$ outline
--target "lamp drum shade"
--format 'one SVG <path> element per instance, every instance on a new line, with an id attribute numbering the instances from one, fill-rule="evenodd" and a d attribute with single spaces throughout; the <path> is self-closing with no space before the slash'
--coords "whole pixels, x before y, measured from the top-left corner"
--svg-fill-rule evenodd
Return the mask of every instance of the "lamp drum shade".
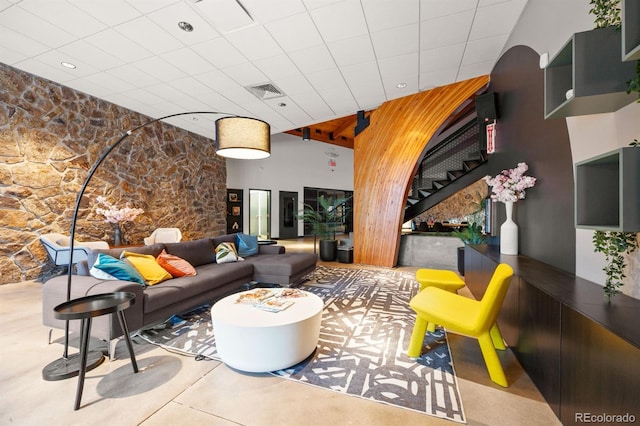
<path id="1" fill-rule="evenodd" d="M 221 156 L 230 158 L 243 159 L 260 159 L 270 157 L 270 125 L 261 120 L 245 117 L 224 117 L 215 121 L 216 131 L 216 153 Z"/>

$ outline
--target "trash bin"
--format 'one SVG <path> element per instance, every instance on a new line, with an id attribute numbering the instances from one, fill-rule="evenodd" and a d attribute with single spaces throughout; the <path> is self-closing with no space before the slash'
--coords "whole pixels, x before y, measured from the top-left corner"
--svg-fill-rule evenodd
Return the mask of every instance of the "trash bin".
<path id="1" fill-rule="evenodd" d="M 339 246 L 337 250 L 337 254 L 338 260 L 341 263 L 353 263 L 353 247 L 349 246 Z"/>

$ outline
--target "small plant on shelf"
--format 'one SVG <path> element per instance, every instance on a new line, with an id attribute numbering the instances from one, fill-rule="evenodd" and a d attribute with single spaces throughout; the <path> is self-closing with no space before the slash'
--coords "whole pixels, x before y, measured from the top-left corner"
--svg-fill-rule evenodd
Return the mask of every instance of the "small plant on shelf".
<path id="1" fill-rule="evenodd" d="M 603 269 L 607 277 L 605 281 L 604 292 L 609 299 L 614 296 L 620 293 L 620 288 L 625 284 L 621 281 L 627 276 L 623 273 L 626 265 L 624 254 L 629 255 L 636 251 L 639 247 L 639 244 L 636 232 L 621 232 L 596 230 L 593 237 L 594 251 L 603 253 L 607 264 Z M 636 139 L 628 145 L 635 147 L 640 148 L 640 142 Z"/>
<path id="2" fill-rule="evenodd" d="M 603 269 L 607 276 L 605 283 L 604 290 L 605 295 L 610 299 L 614 296 L 620 293 L 620 289 L 623 285 L 622 280 L 627 276 L 623 273 L 626 265 L 624 254 L 629 255 L 638 249 L 638 245 L 637 234 L 633 232 L 623 232 L 605 231 L 597 230 L 594 234 L 593 240 L 596 252 L 604 253 L 607 265 Z"/>
<path id="3" fill-rule="evenodd" d="M 589 0 L 592 7 L 588 12 L 596 17 L 594 21 L 596 29 L 612 26 L 619 30 L 622 25 L 621 11 L 620 4 L 620 0 Z M 635 77 L 627 81 L 627 93 L 638 92 L 638 99 L 636 102 L 640 103 L 640 60 L 636 62 L 635 72 L 636 71 Z"/>
<path id="4" fill-rule="evenodd" d="M 596 28 L 605 28 L 610 26 L 614 26 L 617 28 L 621 28 L 621 17 L 620 0 L 589 0 L 592 7 L 589 11 L 589 13 L 594 15 Z"/>

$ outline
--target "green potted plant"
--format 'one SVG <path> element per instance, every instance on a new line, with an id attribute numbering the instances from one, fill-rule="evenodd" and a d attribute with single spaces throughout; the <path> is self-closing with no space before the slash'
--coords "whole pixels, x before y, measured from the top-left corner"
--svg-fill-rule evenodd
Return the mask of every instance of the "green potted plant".
<path id="1" fill-rule="evenodd" d="M 303 220 L 311 225 L 313 234 L 319 239 L 320 251 L 320 258 L 324 261 L 335 261 L 337 256 L 337 241 L 335 238 L 335 234 L 338 228 L 344 223 L 344 219 L 348 212 L 347 202 L 350 198 L 335 198 L 331 196 L 327 197 L 323 195 L 318 198 L 318 208 L 305 204 L 305 209 L 298 214 L 298 218 Z"/>
<path id="2" fill-rule="evenodd" d="M 459 238 L 465 245 L 470 244 L 483 244 L 486 240 L 486 236 L 483 231 L 483 227 L 479 224 L 472 221 L 469 225 L 458 230 L 451 231 L 451 235 Z M 458 247 L 458 270 L 464 277 L 464 247 Z"/>

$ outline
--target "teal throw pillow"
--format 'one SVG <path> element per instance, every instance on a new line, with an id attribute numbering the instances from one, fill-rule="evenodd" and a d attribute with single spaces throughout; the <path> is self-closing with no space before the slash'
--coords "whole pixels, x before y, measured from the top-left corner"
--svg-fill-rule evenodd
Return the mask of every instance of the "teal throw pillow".
<path id="1" fill-rule="evenodd" d="M 236 233 L 236 245 L 239 256 L 243 257 L 247 257 L 258 253 L 258 247 L 257 236 L 250 235 L 242 233 Z"/>
<path id="2" fill-rule="evenodd" d="M 102 253 L 100 253 L 95 264 L 92 267 L 102 271 L 116 279 L 121 280 L 135 282 L 142 285 L 145 285 L 145 281 L 138 271 L 130 264 L 124 261 Z"/>

